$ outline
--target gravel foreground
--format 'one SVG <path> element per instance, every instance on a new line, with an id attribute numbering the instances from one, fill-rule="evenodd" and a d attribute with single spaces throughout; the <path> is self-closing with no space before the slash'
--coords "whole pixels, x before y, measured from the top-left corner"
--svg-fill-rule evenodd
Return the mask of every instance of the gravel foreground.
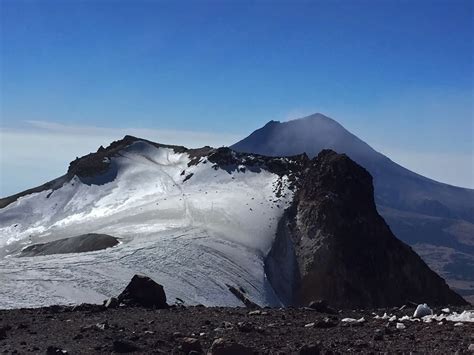
<path id="1" fill-rule="evenodd" d="M 95 305 L 82 305 L 74 307 L 57 306 L 35 309 L 0 310 L 0 349 L 1 353 L 72 354 L 121 353 L 128 352 L 158 354 L 197 354 L 202 353 L 221 354 L 341 354 L 354 352 L 365 353 L 438 353 L 442 354 L 459 353 L 474 353 L 474 323 L 457 324 L 449 321 L 428 323 L 412 321 L 402 322 L 406 328 L 398 329 L 396 320 L 391 322 L 386 319 L 374 319 L 374 315 L 392 314 L 400 317 L 413 314 L 415 308 L 344 311 L 339 311 L 334 314 L 327 314 L 308 309 L 269 309 L 251 310 L 244 308 L 172 307 L 168 309 L 152 309 L 129 307 L 110 309 Z M 341 320 L 349 317 L 357 320 L 363 317 L 366 321 L 349 323 Z M 456 308 L 460 313 L 463 308 Z"/>

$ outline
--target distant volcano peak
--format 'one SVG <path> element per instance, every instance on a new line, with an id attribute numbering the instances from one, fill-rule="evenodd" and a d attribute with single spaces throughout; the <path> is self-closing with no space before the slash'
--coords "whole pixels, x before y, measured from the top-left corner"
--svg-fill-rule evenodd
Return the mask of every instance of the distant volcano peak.
<path id="1" fill-rule="evenodd" d="M 289 120 L 288 122 L 294 121 L 309 120 L 327 120 L 331 121 L 336 122 L 335 120 L 321 113 L 317 112 L 310 115 L 302 117 Z"/>

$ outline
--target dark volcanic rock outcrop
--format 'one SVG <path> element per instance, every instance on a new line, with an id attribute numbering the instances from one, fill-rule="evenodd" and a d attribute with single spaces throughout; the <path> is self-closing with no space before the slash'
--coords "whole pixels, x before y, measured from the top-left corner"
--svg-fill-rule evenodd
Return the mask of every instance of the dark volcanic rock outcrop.
<path id="1" fill-rule="evenodd" d="M 157 283 L 148 277 L 143 275 L 134 275 L 132 279 L 125 289 L 118 297 L 119 302 L 127 305 L 134 306 L 151 307 L 160 309 L 167 308 L 166 297 L 163 286 Z"/>
<path id="2" fill-rule="evenodd" d="M 292 205 L 286 212 L 280 223 L 276 239 L 266 261 L 266 272 L 276 291 L 287 304 L 307 304 L 314 299 L 327 299 L 332 304 L 339 307 L 359 307 L 401 305 L 407 300 L 432 304 L 465 304 L 464 300 L 447 286 L 444 280 L 431 270 L 411 248 L 396 238 L 376 209 L 373 192 L 372 178 L 369 173 L 346 156 L 324 149 L 310 164 L 308 170 L 302 177 Z"/>
<path id="3" fill-rule="evenodd" d="M 432 268 L 441 274 L 452 287 L 461 287 L 460 292 L 474 299 L 474 189 L 452 186 L 429 179 L 406 169 L 375 150 L 332 119 L 321 114 L 314 114 L 304 118 L 283 122 L 270 122 L 231 147 L 234 151 L 260 154 L 270 156 L 285 156 L 306 153 L 312 159 L 323 149 L 331 149 L 339 153 L 345 153 L 353 160 L 368 170 L 373 177 L 375 196 L 378 211 L 383 217 L 397 238 L 412 246 Z"/>
<path id="4" fill-rule="evenodd" d="M 120 242 L 114 236 L 103 234 L 90 233 L 74 237 L 57 240 L 45 243 L 30 245 L 22 250 L 19 256 L 22 257 L 28 257 L 35 256 L 56 254 L 77 253 L 93 251 L 105 249 L 116 245 Z"/>

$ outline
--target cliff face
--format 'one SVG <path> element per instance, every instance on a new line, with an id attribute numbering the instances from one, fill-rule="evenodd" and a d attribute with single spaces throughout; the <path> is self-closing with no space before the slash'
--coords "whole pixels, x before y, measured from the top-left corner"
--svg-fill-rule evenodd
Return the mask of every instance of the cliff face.
<path id="1" fill-rule="evenodd" d="M 305 304 L 314 299 L 325 299 L 340 307 L 376 307 L 400 305 L 408 301 L 436 304 L 465 304 L 464 300 L 449 288 L 443 279 L 433 272 L 411 248 L 396 238 L 376 209 L 371 175 L 345 155 L 328 150 L 324 150 L 310 162 L 309 167 L 302 177 L 292 205 L 287 211 L 280 222 L 277 237 L 267 258 L 266 267 L 267 275 L 283 302 L 290 304 Z M 296 264 L 294 272 L 278 270 L 278 266 L 285 263 Z"/>

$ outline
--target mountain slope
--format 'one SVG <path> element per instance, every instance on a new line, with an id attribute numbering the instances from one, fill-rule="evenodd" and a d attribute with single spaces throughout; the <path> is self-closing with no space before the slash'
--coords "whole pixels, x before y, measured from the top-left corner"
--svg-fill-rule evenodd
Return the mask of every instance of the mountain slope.
<path id="1" fill-rule="evenodd" d="M 416 249 L 434 269 L 441 273 L 453 287 L 458 288 L 467 295 L 474 295 L 474 190 L 456 187 L 434 181 L 412 172 L 395 163 L 346 130 L 337 122 L 321 114 L 316 114 L 304 118 L 282 123 L 272 121 L 231 147 L 235 151 L 255 153 L 272 156 L 282 156 L 306 153 L 311 157 L 315 156 L 323 149 L 331 149 L 337 152 L 346 154 L 368 170 L 374 178 L 375 196 L 378 209 L 396 235 Z"/>
<path id="2" fill-rule="evenodd" d="M 170 302 L 178 297 L 189 304 L 238 306 L 244 304 L 230 289 L 245 293 L 245 298 L 260 305 L 278 306 L 285 303 L 281 295 L 274 292 L 275 283 L 269 281 L 265 272 L 265 261 L 273 245 L 286 209 L 293 204 L 295 193 L 312 187 L 312 180 L 304 177 L 321 163 L 336 167 L 337 160 L 311 162 L 305 154 L 284 158 L 234 152 L 228 148 L 212 148 L 188 149 L 177 146 L 167 146 L 127 136 L 121 140 L 72 162 L 66 174 L 52 183 L 0 200 L 0 250 L 0 282 L 0 308 L 39 306 L 43 305 L 100 301 L 119 292 L 134 274 L 145 274 L 163 284 Z M 426 266 L 414 269 L 409 278 L 429 278 Z M 340 204 L 356 202 L 338 195 L 336 190 L 333 198 Z M 362 292 L 371 294 L 379 291 L 379 287 L 373 284 Z M 442 280 L 437 283 L 439 289 L 452 293 Z M 346 175 L 334 174 L 334 180 L 345 182 Z M 366 297 L 363 302 L 366 307 L 377 303 Z M 364 246 L 365 240 L 358 235 L 354 242 Z M 380 233 L 368 223 L 367 227 L 377 237 Z M 446 295 L 440 302 L 457 302 Z M 47 248 L 47 253 L 27 253 Z M 362 198 L 373 199 L 371 191 Z M 108 242 L 93 239 L 103 236 Z M 319 287 L 329 287 L 324 282 Z M 360 268 L 357 273 L 367 272 Z M 413 282 L 408 279 L 401 284 Z"/>
<path id="3" fill-rule="evenodd" d="M 300 156 L 293 159 L 275 159 L 249 155 L 240 155 L 225 148 L 221 149 L 204 148 L 191 151 L 183 147 L 165 146 L 127 136 L 123 139 L 71 163 L 68 173 L 62 179 L 61 184 L 47 184 L 31 193 L 26 192 L 0 201 L 6 207 L 0 208 L 0 256 L 9 256 L 0 259 L 0 308 L 34 306 L 89 301 L 97 302 L 120 292 L 134 273 L 144 273 L 164 284 L 171 303 L 176 296 L 189 303 L 201 303 L 207 305 L 241 305 L 240 301 L 228 291 L 228 284 L 242 287 L 253 301 L 263 305 L 275 305 L 280 304 L 264 275 L 263 258 L 271 246 L 278 220 L 292 199 L 292 172 L 299 170 L 307 156 Z M 78 236 L 88 233 L 106 234 L 119 239 L 120 244 L 112 248 L 85 253 L 49 255 L 17 258 L 21 249 L 29 245 Z"/>

